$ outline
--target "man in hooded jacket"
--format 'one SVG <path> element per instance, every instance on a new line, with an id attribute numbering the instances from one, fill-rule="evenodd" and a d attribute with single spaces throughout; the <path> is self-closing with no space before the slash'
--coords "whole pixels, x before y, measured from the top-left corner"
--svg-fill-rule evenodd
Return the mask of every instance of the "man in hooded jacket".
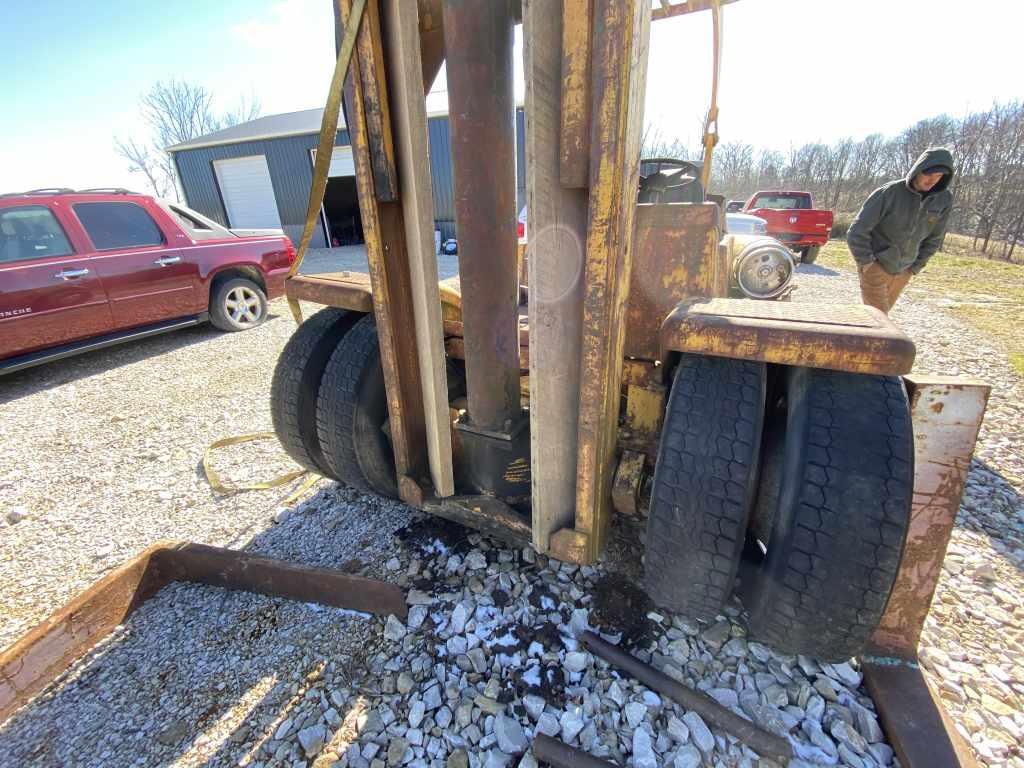
<path id="1" fill-rule="evenodd" d="M 888 313 L 911 278 L 922 270 L 942 243 L 953 201 L 949 186 L 955 173 L 952 153 L 946 148 L 928 148 L 918 159 L 905 177 L 888 183 L 871 193 L 849 228 L 847 242 L 857 264 L 863 303 Z"/>

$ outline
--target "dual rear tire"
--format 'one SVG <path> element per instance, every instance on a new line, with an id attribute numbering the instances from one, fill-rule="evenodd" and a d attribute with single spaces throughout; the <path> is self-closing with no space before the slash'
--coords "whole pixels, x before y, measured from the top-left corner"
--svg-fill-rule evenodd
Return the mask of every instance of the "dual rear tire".
<path id="1" fill-rule="evenodd" d="M 731 597 L 738 575 L 752 633 L 785 653 L 802 653 L 828 660 L 845 659 L 858 652 L 880 620 L 895 579 L 908 526 L 913 478 L 913 443 L 907 397 L 900 379 L 804 368 L 770 368 L 755 362 L 683 355 L 668 400 L 649 513 L 645 570 L 648 589 L 656 602 L 697 618 L 713 618 Z"/>
<path id="2" fill-rule="evenodd" d="M 397 497 L 397 485 L 392 451 L 387 434 L 387 405 L 374 317 L 327 307 L 303 322 L 286 345 L 276 366 L 271 389 L 271 408 L 274 430 L 287 453 L 304 468 L 361 489 L 392 497 Z"/>

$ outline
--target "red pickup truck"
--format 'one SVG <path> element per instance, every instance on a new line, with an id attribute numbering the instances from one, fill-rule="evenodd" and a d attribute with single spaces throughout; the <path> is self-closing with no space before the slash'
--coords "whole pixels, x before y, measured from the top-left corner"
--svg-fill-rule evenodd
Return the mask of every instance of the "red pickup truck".
<path id="1" fill-rule="evenodd" d="M 210 321 L 223 331 L 239 331 L 259 325 L 266 317 L 268 299 L 282 295 L 285 278 L 296 252 L 286 235 L 240 236 L 184 206 L 121 190 L 81 191 L 53 189 L 0 196 L 0 375 L 88 350 Z"/>
<path id="2" fill-rule="evenodd" d="M 778 191 L 757 191 L 748 201 L 741 211 L 766 220 L 768 234 L 784 243 L 791 249 L 800 254 L 802 263 L 813 263 L 816 259 L 821 246 L 827 243 L 833 223 L 833 213 L 829 210 L 814 209 L 811 194 L 806 192 Z"/>

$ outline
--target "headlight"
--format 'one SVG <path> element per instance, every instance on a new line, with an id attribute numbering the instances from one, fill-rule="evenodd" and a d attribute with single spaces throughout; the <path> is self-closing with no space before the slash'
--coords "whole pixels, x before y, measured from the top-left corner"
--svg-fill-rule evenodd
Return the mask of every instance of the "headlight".
<path id="1" fill-rule="evenodd" d="M 772 238 L 758 238 L 745 245 L 735 258 L 733 265 L 733 277 L 741 292 L 750 298 L 765 299 L 773 298 L 784 292 L 793 279 L 794 261 L 789 251 L 783 244 Z"/>

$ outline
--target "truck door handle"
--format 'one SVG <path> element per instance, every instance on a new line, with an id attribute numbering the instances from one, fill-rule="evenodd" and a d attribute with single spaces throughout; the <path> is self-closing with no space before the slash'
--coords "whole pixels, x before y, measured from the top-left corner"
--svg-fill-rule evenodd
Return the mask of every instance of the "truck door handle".
<path id="1" fill-rule="evenodd" d="M 55 274 L 55 277 L 65 280 L 70 280 L 83 277 L 89 274 L 90 270 L 86 268 L 81 268 L 77 269 L 65 269 Z"/>
<path id="2" fill-rule="evenodd" d="M 158 259 L 153 262 L 154 264 L 162 267 L 167 265 L 176 264 L 181 262 L 181 256 L 165 256 Z"/>

